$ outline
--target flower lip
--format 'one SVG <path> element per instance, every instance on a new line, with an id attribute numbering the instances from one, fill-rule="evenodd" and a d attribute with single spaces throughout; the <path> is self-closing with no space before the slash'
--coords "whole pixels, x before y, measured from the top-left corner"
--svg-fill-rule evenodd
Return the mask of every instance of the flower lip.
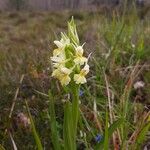
<path id="1" fill-rule="evenodd" d="M 66 59 L 64 59 L 60 57 L 55 56 L 51 57 L 51 59 L 52 61 L 57 63 L 62 61 Z"/>
<path id="2" fill-rule="evenodd" d="M 71 80 L 71 79 L 68 75 L 64 75 L 61 79 L 60 81 L 62 85 L 68 85 Z"/>
<path id="3" fill-rule="evenodd" d="M 82 70 L 81 70 L 79 74 L 75 74 L 74 76 L 74 80 L 76 83 L 77 84 L 83 84 L 87 82 L 85 76 L 88 74 L 89 70 L 89 66 L 87 63 Z"/>
<path id="4" fill-rule="evenodd" d="M 83 84 L 87 82 L 85 77 L 79 74 L 75 74 L 74 76 L 74 80 L 76 83 L 77 84 Z"/>
<path id="5" fill-rule="evenodd" d="M 53 71 L 52 76 L 60 80 L 61 84 L 64 85 L 68 85 L 71 80 L 70 76 L 69 76 L 72 71 L 72 70 L 62 66 L 63 67 L 58 68 Z"/>

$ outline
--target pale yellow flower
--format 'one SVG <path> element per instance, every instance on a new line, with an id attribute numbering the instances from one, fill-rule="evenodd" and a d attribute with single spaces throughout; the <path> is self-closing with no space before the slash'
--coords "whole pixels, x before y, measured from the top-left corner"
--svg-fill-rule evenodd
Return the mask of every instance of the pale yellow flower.
<path id="1" fill-rule="evenodd" d="M 57 56 L 61 54 L 62 53 L 64 52 L 62 52 L 63 50 L 59 48 L 55 49 L 54 48 L 53 55 L 53 56 Z"/>
<path id="2" fill-rule="evenodd" d="M 70 44 L 70 40 L 68 39 L 63 40 L 65 39 L 61 39 L 60 41 L 56 41 L 58 40 L 54 41 L 54 44 L 59 48 L 55 49 L 54 48 L 53 55 L 54 56 L 56 56 L 64 54 L 64 50 L 65 46 Z"/>
<path id="3" fill-rule="evenodd" d="M 65 47 L 65 46 L 70 44 L 70 39 L 68 38 L 63 39 L 63 37 L 60 41 L 56 40 L 55 39 L 54 43 L 57 47 L 61 49 Z"/>
<path id="4" fill-rule="evenodd" d="M 65 66 L 65 64 L 71 59 L 67 59 L 63 57 L 54 56 L 52 57 L 51 58 L 52 62 L 53 60 L 53 67 L 56 68 L 60 68 Z"/>
<path id="5" fill-rule="evenodd" d="M 54 62 L 58 63 L 63 61 L 64 59 L 65 61 L 65 57 L 61 56 L 63 57 L 54 56 L 50 58 L 52 59 L 51 60 Z"/>
<path id="6" fill-rule="evenodd" d="M 61 69 L 61 75 L 59 79 L 62 85 L 68 85 L 71 80 L 70 76 L 69 76 L 71 73 L 73 71 L 65 67 L 64 67 L 62 68 Z"/>
<path id="7" fill-rule="evenodd" d="M 62 42 L 58 41 L 54 41 L 54 42 L 58 48 L 56 49 L 54 49 L 53 54 L 53 56 L 57 56 L 63 53 L 64 47 L 65 46 Z"/>
<path id="8" fill-rule="evenodd" d="M 52 77 L 54 77 L 58 79 L 59 79 L 61 73 L 59 68 L 57 69 L 55 69 L 52 73 Z"/>
<path id="9" fill-rule="evenodd" d="M 65 67 L 60 67 L 62 68 L 55 69 L 52 74 L 53 77 L 55 77 L 60 80 L 61 84 L 64 85 L 68 85 L 71 80 L 70 76 L 69 76 L 72 71 L 72 70 Z"/>
<path id="10" fill-rule="evenodd" d="M 75 74 L 74 76 L 74 80 L 76 83 L 77 84 L 83 84 L 87 82 L 85 76 L 88 74 L 89 70 L 89 66 L 87 63 L 82 70 L 81 70 L 79 74 Z"/>
<path id="11" fill-rule="evenodd" d="M 82 65 L 86 62 L 87 62 L 87 58 L 83 56 L 83 53 L 84 51 L 82 46 L 79 46 L 75 48 L 76 54 L 76 55 L 74 60 L 75 64 L 79 65 L 77 64 Z"/>
<path id="12" fill-rule="evenodd" d="M 66 57 L 61 56 L 63 57 L 54 56 L 52 57 L 51 58 L 52 62 L 53 60 L 53 66 L 56 68 L 58 68 L 66 65 L 64 64 L 68 61 L 64 58 Z"/>
<path id="13" fill-rule="evenodd" d="M 60 41 L 55 40 L 54 43 L 58 48 L 63 48 L 64 47 L 64 43 Z"/>

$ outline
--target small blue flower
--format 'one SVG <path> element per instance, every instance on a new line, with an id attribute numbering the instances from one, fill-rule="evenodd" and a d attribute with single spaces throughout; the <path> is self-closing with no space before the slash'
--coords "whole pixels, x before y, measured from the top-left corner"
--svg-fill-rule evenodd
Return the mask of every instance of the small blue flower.
<path id="1" fill-rule="evenodd" d="M 101 134 L 97 134 L 95 138 L 95 141 L 98 143 L 102 140 L 103 136 Z"/>
<path id="2" fill-rule="evenodd" d="M 79 96 L 82 96 L 84 93 L 82 90 L 79 90 Z"/>

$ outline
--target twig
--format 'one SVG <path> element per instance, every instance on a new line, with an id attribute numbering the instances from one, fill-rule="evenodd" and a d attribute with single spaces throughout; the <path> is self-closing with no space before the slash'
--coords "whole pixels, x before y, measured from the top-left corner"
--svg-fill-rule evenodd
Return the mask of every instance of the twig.
<path id="1" fill-rule="evenodd" d="M 107 92 L 108 100 L 109 114 L 110 118 L 110 122 L 112 125 L 113 121 L 113 112 L 112 108 L 111 99 L 110 93 L 109 86 L 106 74 L 104 73 L 105 80 Z M 115 148 L 116 142 L 116 137 L 114 133 L 113 134 L 113 142 Z"/>
<path id="2" fill-rule="evenodd" d="M 19 86 L 16 91 L 15 94 L 12 104 L 9 115 L 9 118 L 11 118 L 15 105 L 17 98 L 20 88 L 20 86 Z M 20 84 L 22 84 L 24 78 L 24 74 L 23 74 L 20 79 L 19 85 Z"/>
<path id="3" fill-rule="evenodd" d="M 13 147 L 14 150 L 17 150 L 17 147 L 14 140 L 12 135 L 10 131 L 9 134 Z"/>
<path id="4" fill-rule="evenodd" d="M 102 133 L 102 127 L 98 118 L 97 107 L 95 99 L 94 102 L 93 111 L 94 119 L 95 121 L 97 126 L 101 133 Z"/>
<path id="5" fill-rule="evenodd" d="M 18 87 L 15 93 L 15 94 L 11 107 L 9 115 L 9 119 L 11 119 L 12 115 L 15 105 L 19 91 L 20 87 Z M 19 84 L 21 84 L 24 78 L 24 74 L 23 74 L 20 79 Z M 9 129 L 5 129 L 5 134 L 8 133 L 10 135 L 11 133 L 7 130 Z M 12 136 L 10 136 L 10 137 L 11 137 Z"/>
<path id="6" fill-rule="evenodd" d="M 104 73 L 106 85 L 107 93 L 108 98 L 108 102 L 110 113 L 110 121 L 112 125 L 113 122 L 112 110 L 111 99 L 110 93 L 109 86 L 106 74 Z"/>
<path id="7" fill-rule="evenodd" d="M 140 65 L 132 66 L 124 67 L 116 69 L 114 70 L 117 71 L 118 71 L 126 69 L 132 69 L 136 67 L 139 68 L 150 68 L 150 65 L 143 64 L 145 65 Z"/>

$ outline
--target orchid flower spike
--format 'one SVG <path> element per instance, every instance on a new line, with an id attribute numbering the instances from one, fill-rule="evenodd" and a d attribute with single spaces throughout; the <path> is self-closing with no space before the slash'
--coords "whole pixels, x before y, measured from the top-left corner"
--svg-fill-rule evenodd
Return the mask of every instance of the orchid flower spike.
<path id="1" fill-rule="evenodd" d="M 74 20 L 71 20 L 70 24 L 69 22 L 68 25 L 68 35 L 64 33 L 61 33 L 61 40 L 55 40 L 54 43 L 57 47 L 53 52 L 53 56 L 51 58 L 52 64 L 54 69 L 51 76 L 59 80 L 62 85 L 63 86 L 67 86 L 71 81 L 77 84 L 83 84 L 87 82 L 86 79 L 86 75 L 88 74 L 89 70 L 89 66 L 87 63 L 89 58 L 85 57 L 84 54 L 84 49 L 83 47 L 85 43 L 82 45 L 79 44 L 79 40 L 75 24 L 74 25 Z"/>

